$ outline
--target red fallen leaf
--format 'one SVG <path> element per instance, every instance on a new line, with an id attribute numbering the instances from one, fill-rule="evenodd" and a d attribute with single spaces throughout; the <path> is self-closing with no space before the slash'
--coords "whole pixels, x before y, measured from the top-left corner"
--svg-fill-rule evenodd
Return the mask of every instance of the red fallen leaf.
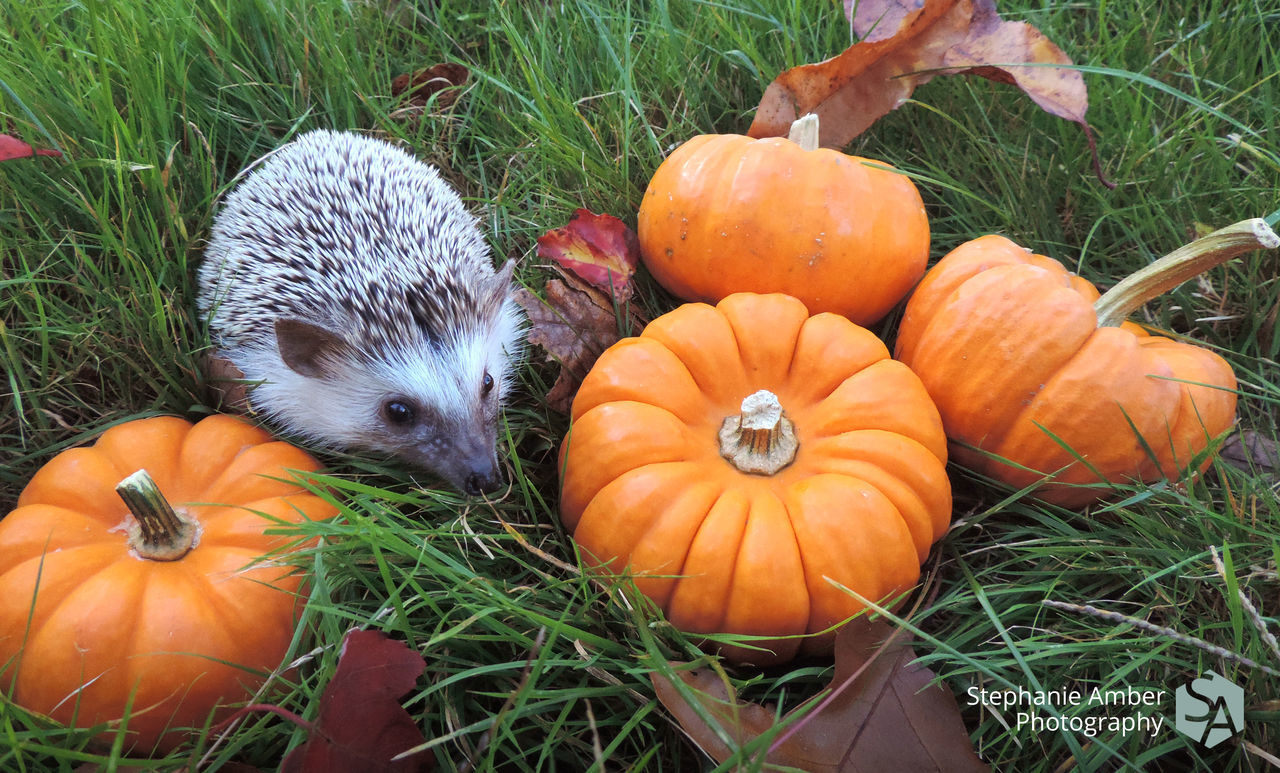
<path id="1" fill-rule="evenodd" d="M 817 699 L 820 703 L 770 744 L 763 761 L 772 765 L 787 766 L 815 773 L 849 773 L 891 770 L 976 772 L 990 770 L 974 753 L 953 694 L 938 683 L 930 686 L 934 674 L 913 662 L 917 657 L 905 641 L 897 641 L 892 628 L 880 621 L 871 623 L 860 617 L 841 628 L 835 641 L 835 673 L 830 683 L 831 692 Z M 710 716 L 737 748 L 776 726 L 774 709 L 738 699 L 726 682 L 715 673 L 703 670 L 675 672 L 693 692 L 702 712 L 688 702 L 672 682 L 655 671 L 651 676 L 658 697 L 693 741 L 719 763 L 731 758 L 734 751 L 702 717 Z M 812 702 L 793 711 L 805 711 L 814 706 Z"/>
<path id="2" fill-rule="evenodd" d="M 748 133 L 751 137 L 786 136 L 794 119 L 811 112 L 820 117 L 820 143 L 827 147 L 842 148 L 881 117 L 905 102 L 917 87 L 938 75 L 972 74 L 1017 86 L 1047 112 L 1081 125 L 1091 147 L 1097 177 L 1110 188 L 1115 186 L 1103 178 L 1094 138 L 1085 118 L 1088 102 L 1083 77 L 1064 52 L 1030 24 L 1001 20 L 992 0 L 845 0 L 846 14 L 859 41 L 835 57 L 782 72 L 767 88 Z"/>
<path id="3" fill-rule="evenodd" d="M 36 149 L 27 143 L 7 134 L 0 134 L 0 162 L 37 156 L 44 156 L 61 157 L 62 153 L 58 150 L 46 149 Z"/>
<path id="4" fill-rule="evenodd" d="M 431 753 L 419 753 L 395 761 L 396 756 L 426 742 L 421 729 L 399 702 L 401 697 L 412 690 L 425 667 L 425 660 L 402 641 L 394 640 L 377 631 L 353 630 L 345 635 L 336 671 L 321 696 L 318 717 L 306 742 L 288 753 L 280 768 L 281 773 L 345 773 L 352 770 L 373 773 L 416 773 L 433 769 L 436 761 Z"/>
<path id="5" fill-rule="evenodd" d="M 631 280 L 638 266 L 640 254 L 636 233 L 620 220 L 607 214 L 595 214 L 586 209 L 580 208 L 574 212 L 566 226 L 550 230 L 537 239 L 537 256 L 548 259 L 619 301 L 628 299 L 633 291 Z"/>
<path id="6" fill-rule="evenodd" d="M 440 109 L 447 108 L 455 102 L 460 92 L 459 88 L 466 83 L 469 77 L 469 70 L 461 64 L 450 62 L 436 64 L 410 73 L 398 75 L 392 82 L 391 91 L 394 96 L 404 96 L 405 103 L 410 106 L 424 108 L 428 106 L 432 96 L 436 94 L 435 105 Z"/>
<path id="7" fill-rule="evenodd" d="M 544 287 L 545 301 L 520 287 L 515 298 L 524 310 L 529 324 L 527 338 L 530 344 L 542 347 L 547 353 L 547 359 L 561 363 L 561 370 L 547 397 L 548 406 L 567 414 L 578 386 L 600 354 L 620 338 L 616 313 L 606 297 L 580 281 L 571 286 L 567 280 L 551 279 Z"/>

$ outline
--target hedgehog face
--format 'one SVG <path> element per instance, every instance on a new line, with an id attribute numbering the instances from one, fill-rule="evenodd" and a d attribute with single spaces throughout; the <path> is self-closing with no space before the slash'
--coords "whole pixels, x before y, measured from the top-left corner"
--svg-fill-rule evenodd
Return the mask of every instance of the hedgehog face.
<path id="1" fill-rule="evenodd" d="M 428 345 L 418 338 L 393 347 L 361 352 L 341 336 L 313 323 L 285 318 L 275 322 L 276 348 L 283 367 L 271 369 L 278 375 L 255 388 L 251 400 L 268 409 L 280 423 L 315 439 L 345 447 L 370 449 L 392 454 L 413 465 L 433 471 L 460 490 L 475 495 L 496 489 L 501 484 L 496 451 L 497 430 L 503 395 L 508 390 L 520 319 L 514 301 L 507 298 L 489 319 L 478 319 L 444 341 Z"/>
<path id="2" fill-rule="evenodd" d="M 466 493 L 476 495 L 497 489 L 501 483 L 496 456 L 496 434 L 499 411 L 497 380 L 486 370 L 475 383 L 470 385 L 472 410 L 463 412 L 444 412 L 435 406 L 432 396 L 390 392 L 377 407 L 377 421 L 382 425 L 376 434 L 375 445 L 399 456 L 414 465 L 432 470 Z M 452 391 L 466 391 L 468 384 L 457 384 Z M 431 392 L 441 392 L 438 384 Z"/>
<path id="3" fill-rule="evenodd" d="M 384 390 L 376 401 L 377 431 L 363 443 L 397 455 L 412 464 L 432 470 L 464 492 L 475 495 L 497 489 L 501 483 L 496 452 L 498 427 L 503 399 L 510 388 L 513 363 L 519 356 L 519 311 L 514 299 L 509 294 L 509 267 L 489 283 L 492 300 L 473 309 L 477 314 L 471 321 L 458 327 L 445 339 L 412 347 L 393 347 L 378 353 L 379 362 L 368 362 L 363 372 L 376 374 Z"/>

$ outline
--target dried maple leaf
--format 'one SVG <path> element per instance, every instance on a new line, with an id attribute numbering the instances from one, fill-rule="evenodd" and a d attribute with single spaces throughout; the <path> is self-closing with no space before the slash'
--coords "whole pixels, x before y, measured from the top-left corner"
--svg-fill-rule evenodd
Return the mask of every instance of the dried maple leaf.
<path id="1" fill-rule="evenodd" d="M 619 339 L 619 314 L 632 325 L 643 326 L 645 319 L 627 302 L 633 291 L 632 279 L 640 262 L 637 235 L 618 218 L 578 208 L 565 226 L 547 231 L 537 241 L 537 256 L 551 262 L 563 278 L 548 280 L 544 300 L 522 289 L 515 296 L 529 320 L 528 342 L 546 349 L 548 359 L 561 363 L 561 370 L 546 399 L 551 408 L 567 413 L 578 385 L 601 353 Z"/>
<path id="2" fill-rule="evenodd" d="M 399 702 L 401 697 L 411 690 L 425 667 L 425 660 L 402 641 L 394 640 L 377 631 L 352 630 L 345 636 L 335 673 L 321 696 L 318 717 L 306 742 L 289 753 L 282 762 L 281 773 L 335 773 L 358 770 L 373 773 L 414 773 L 434 768 L 434 757 L 429 751 L 395 759 L 399 755 L 424 743 L 425 739 L 421 729 Z"/>
<path id="3" fill-rule="evenodd" d="M 822 146 L 842 148 L 881 117 L 905 102 L 917 87 L 937 75 L 972 74 L 1017 86 L 1043 109 L 1056 116 L 1078 123 L 1087 135 L 1099 180 L 1112 187 L 1103 177 L 1093 136 L 1085 118 L 1088 102 L 1083 77 L 1064 52 L 1030 24 L 1001 20 L 992 0 L 845 0 L 846 12 L 859 41 L 835 57 L 782 72 L 767 88 L 748 133 L 752 137 L 786 136 L 793 120 L 809 112 L 819 115 Z"/>
<path id="4" fill-rule="evenodd" d="M 455 102 L 460 92 L 460 87 L 466 83 L 469 77 L 469 70 L 461 64 L 449 62 L 436 64 L 410 73 L 402 74 L 393 79 L 391 86 L 392 95 L 402 97 L 406 106 L 426 108 L 435 94 L 435 104 L 438 109 L 445 109 Z"/>
<path id="5" fill-rule="evenodd" d="M 537 239 L 537 257 L 550 260 L 619 301 L 628 299 L 632 292 L 631 280 L 639 264 L 640 251 L 636 233 L 617 218 L 606 214 L 598 215 L 580 207 L 572 215 L 567 225 L 548 231 Z"/>
<path id="6" fill-rule="evenodd" d="M 933 673 L 914 663 L 916 655 L 904 641 L 897 641 L 888 625 L 859 618 L 844 626 L 837 634 L 835 646 L 835 670 L 830 691 L 816 706 L 805 704 L 794 711 L 808 711 L 769 747 L 764 762 L 819 773 L 896 770 L 927 771 L 988 771 L 973 751 L 953 694 L 933 681 Z M 718 762 L 724 762 L 734 753 L 725 739 L 740 747 L 776 725 L 774 709 L 737 699 L 723 678 L 710 671 L 676 671 L 699 705 L 693 707 L 672 682 L 656 672 L 651 676 L 659 699 L 695 743 Z M 710 727 L 704 718 L 711 717 L 720 727 Z"/>
<path id="7" fill-rule="evenodd" d="M 37 156 L 46 156 L 59 157 L 63 155 L 59 150 L 45 149 L 35 149 L 29 144 L 17 138 L 7 134 L 0 134 L 0 162 Z"/>
<path id="8" fill-rule="evenodd" d="M 547 353 L 547 359 L 561 363 L 561 370 L 547 397 L 548 405 L 555 410 L 567 413 L 578 385 L 601 353 L 619 339 L 617 315 L 605 299 L 585 286 L 570 286 L 566 280 L 552 279 L 545 284 L 546 301 L 522 288 L 517 291 L 516 300 L 524 310 L 529 324 L 527 338 L 530 344 L 542 347 Z"/>

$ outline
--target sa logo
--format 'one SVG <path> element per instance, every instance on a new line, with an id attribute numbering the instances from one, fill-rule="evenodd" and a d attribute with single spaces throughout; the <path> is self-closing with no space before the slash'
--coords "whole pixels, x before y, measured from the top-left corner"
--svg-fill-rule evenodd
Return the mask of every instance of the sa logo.
<path id="1" fill-rule="evenodd" d="M 1175 729 L 1198 741 L 1206 747 L 1212 748 L 1243 730 L 1244 700 L 1244 690 L 1216 673 L 1209 671 L 1200 677 L 1178 688 L 1175 693 Z"/>

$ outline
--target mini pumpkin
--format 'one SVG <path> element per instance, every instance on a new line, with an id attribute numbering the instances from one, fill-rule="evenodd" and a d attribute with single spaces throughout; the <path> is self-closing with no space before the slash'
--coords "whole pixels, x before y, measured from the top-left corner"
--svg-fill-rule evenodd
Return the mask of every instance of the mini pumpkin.
<path id="1" fill-rule="evenodd" d="M 887 164 L 818 147 L 816 114 L 797 120 L 790 137 L 757 139 L 733 134 L 696 136 L 677 148 L 655 171 L 639 207 L 637 230 L 643 262 L 657 281 L 680 299 L 713 303 L 734 292 L 785 293 L 799 298 L 813 312 L 836 312 L 864 325 L 878 321 L 909 292 L 925 271 L 929 250 L 929 224 L 919 192 L 910 179 Z"/>
<path id="2" fill-rule="evenodd" d="M 1125 320 L 1139 305 L 1214 265 L 1248 250 L 1278 245 L 1275 235 L 1260 219 L 1231 226 L 1184 247 L 1125 280 L 1100 298 L 1097 288 L 1053 259 L 1033 253 L 998 235 L 987 235 L 958 246 L 930 270 L 907 303 L 894 354 L 918 373 L 941 412 L 955 461 L 1018 489 L 1053 479 L 1034 490 L 1039 498 L 1069 507 L 1083 507 L 1113 492 L 1109 483 L 1174 477 L 1202 456 L 1214 438 L 1228 429 L 1235 419 L 1236 379 L 1226 360 L 1204 348 L 1151 333 Z"/>
<path id="3" fill-rule="evenodd" d="M 603 353 L 583 381 L 572 405 L 572 429 L 563 444 L 561 514 L 586 563 L 605 571 L 632 573 L 638 589 L 653 599 L 674 625 L 689 632 L 789 637 L 826 631 L 863 608 L 842 586 L 876 602 L 890 602 L 917 583 L 921 563 L 948 526 L 951 510 L 950 486 L 945 470 L 946 442 L 938 414 L 918 378 L 870 332 L 833 313 L 810 315 L 803 303 L 788 295 L 739 293 L 716 304 L 689 303 L 652 321 L 639 336 L 621 340 Z M 730 660 L 763 664 L 831 650 L 831 634 L 766 641 L 767 653 L 748 647 L 724 649 Z"/>
<path id="4" fill-rule="evenodd" d="M 286 470 L 315 471 L 318 463 L 304 452 L 234 417 L 216 414 L 194 424 L 173 416 L 142 419 L 108 428 L 92 446 L 63 451 L 38 470 L 20 495 L 17 506 L 0 524 L 0 682 L 16 705 L 82 728 L 117 722 L 126 715 L 131 746 L 142 751 L 168 750 L 183 740 L 181 728 L 202 726 L 215 707 L 246 700 L 283 658 L 294 635 L 302 573 L 272 555 L 297 541 L 287 534 L 266 533 L 287 524 L 333 516 L 335 507 L 292 481 Z"/>

